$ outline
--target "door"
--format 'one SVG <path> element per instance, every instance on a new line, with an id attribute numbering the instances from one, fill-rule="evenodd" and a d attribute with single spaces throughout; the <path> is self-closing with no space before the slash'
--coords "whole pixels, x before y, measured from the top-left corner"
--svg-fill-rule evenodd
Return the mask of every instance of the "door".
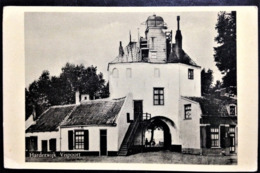
<path id="1" fill-rule="evenodd" d="M 141 120 L 142 119 L 143 111 L 143 105 L 142 100 L 134 100 L 134 120 L 138 120 L 137 119 Z"/>
<path id="2" fill-rule="evenodd" d="M 45 153 L 47 152 L 47 140 L 42 140 L 42 152 Z"/>
<path id="3" fill-rule="evenodd" d="M 100 130 L 100 155 L 107 155 L 107 130 Z"/>

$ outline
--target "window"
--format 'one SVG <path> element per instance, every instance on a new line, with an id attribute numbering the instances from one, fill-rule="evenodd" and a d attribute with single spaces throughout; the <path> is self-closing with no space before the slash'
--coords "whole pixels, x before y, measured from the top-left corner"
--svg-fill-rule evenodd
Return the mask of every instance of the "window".
<path id="1" fill-rule="evenodd" d="M 118 69 L 114 68 L 112 71 L 112 74 L 113 78 L 118 78 L 119 76 L 119 74 Z"/>
<path id="2" fill-rule="evenodd" d="M 164 88 L 154 88 L 154 94 L 153 92 L 154 98 L 153 96 L 154 104 L 155 105 L 164 105 Z"/>
<path id="3" fill-rule="evenodd" d="M 236 107 L 234 106 L 230 106 L 230 115 L 236 115 Z"/>
<path id="4" fill-rule="evenodd" d="M 214 147 L 219 147 L 219 128 L 217 127 L 213 127 L 210 129 L 211 135 L 211 146 Z"/>
<path id="5" fill-rule="evenodd" d="M 184 109 L 185 111 L 184 115 L 185 117 L 183 118 L 187 119 L 191 119 L 191 104 L 186 104 L 188 105 L 184 105 Z"/>
<path id="6" fill-rule="evenodd" d="M 188 79 L 194 79 L 194 70 L 192 69 L 188 69 Z"/>
<path id="7" fill-rule="evenodd" d="M 154 77 L 160 77 L 160 70 L 157 68 L 155 68 L 154 71 Z"/>
<path id="8" fill-rule="evenodd" d="M 229 130 L 230 133 L 235 133 L 235 127 L 230 127 Z"/>
<path id="9" fill-rule="evenodd" d="M 154 43 L 155 37 L 151 37 L 151 44 L 150 49 L 153 50 L 154 50 Z"/>
<path id="10" fill-rule="evenodd" d="M 52 151 L 56 151 L 56 139 L 54 138 L 52 139 L 50 139 L 49 142 L 49 150 Z"/>
<path id="11" fill-rule="evenodd" d="M 126 70 L 126 74 L 127 78 L 131 78 L 132 76 L 132 72 L 131 68 L 127 68 Z"/>
<path id="12" fill-rule="evenodd" d="M 75 149 L 84 149 L 84 131 L 82 130 L 78 131 L 75 131 Z"/>

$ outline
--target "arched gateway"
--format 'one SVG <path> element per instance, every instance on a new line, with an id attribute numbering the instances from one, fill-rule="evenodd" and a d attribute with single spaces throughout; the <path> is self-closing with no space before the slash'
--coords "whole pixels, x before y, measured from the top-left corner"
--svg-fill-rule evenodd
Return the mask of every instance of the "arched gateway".
<path id="1" fill-rule="evenodd" d="M 165 117 L 159 116 L 151 118 L 147 123 L 146 122 L 144 137 L 145 135 L 145 148 L 151 150 L 166 149 L 170 149 L 171 145 L 171 140 L 172 142 L 171 136 L 170 129 L 167 124 L 169 124 L 173 126 L 174 128 L 174 124 L 173 121 Z"/>
<path id="2" fill-rule="evenodd" d="M 172 139 L 172 134 L 171 130 L 176 127 L 175 126 L 174 122 L 168 118 L 167 118 L 163 116 L 156 116 L 149 119 L 143 120 L 136 132 L 135 134 L 135 138 L 130 152 L 134 153 L 138 152 L 147 151 L 169 150 L 171 149 Z"/>

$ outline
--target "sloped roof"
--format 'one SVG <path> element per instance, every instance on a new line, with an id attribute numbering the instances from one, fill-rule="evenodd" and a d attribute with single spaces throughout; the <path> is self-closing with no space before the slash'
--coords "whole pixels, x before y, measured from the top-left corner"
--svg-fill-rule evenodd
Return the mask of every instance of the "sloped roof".
<path id="1" fill-rule="evenodd" d="M 194 66 L 199 67 L 189 56 L 182 48 L 181 51 L 179 58 L 176 53 L 176 47 L 175 49 L 176 45 L 174 43 L 172 46 L 172 51 L 169 55 L 167 62 L 170 63 L 181 63 Z"/>
<path id="2" fill-rule="evenodd" d="M 76 105 L 69 105 L 67 106 L 54 106 L 50 108 L 42 114 L 39 117 L 36 121 L 36 124 L 30 126 L 26 131 L 27 132 L 39 132 L 54 131 L 58 131 L 58 128 L 60 124 L 67 115 L 72 111 L 75 106 Z"/>
<path id="3" fill-rule="evenodd" d="M 229 115 L 227 110 L 227 106 L 231 104 L 237 104 L 237 103 L 236 99 L 234 99 L 226 97 L 217 98 L 211 97 L 207 98 L 203 97 L 183 97 L 192 100 L 199 103 L 202 111 L 202 116 L 213 117 L 234 117 L 234 115 Z"/>
<path id="4" fill-rule="evenodd" d="M 62 124 L 62 126 L 84 125 L 114 125 L 115 121 L 116 118 L 122 107 L 125 100 L 125 97 L 120 99 L 105 101 L 99 101 L 87 102 L 83 103 L 76 107 L 76 108 Z"/>

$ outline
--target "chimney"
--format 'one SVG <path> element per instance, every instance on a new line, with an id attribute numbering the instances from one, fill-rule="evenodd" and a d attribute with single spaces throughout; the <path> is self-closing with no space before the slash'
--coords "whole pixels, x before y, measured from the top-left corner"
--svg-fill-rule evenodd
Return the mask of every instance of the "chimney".
<path id="1" fill-rule="evenodd" d="M 119 57 L 123 57 L 124 53 L 122 45 L 122 42 L 120 40 L 119 51 Z"/>
<path id="2" fill-rule="evenodd" d="M 75 104 L 80 104 L 80 94 L 79 90 L 76 90 L 75 95 Z"/>
<path id="3" fill-rule="evenodd" d="M 180 56 L 182 49 L 182 36 L 180 28 L 180 22 L 179 24 L 180 20 L 180 16 L 177 16 L 177 29 L 175 38 L 176 46 L 176 52 L 178 57 L 180 58 Z"/>

